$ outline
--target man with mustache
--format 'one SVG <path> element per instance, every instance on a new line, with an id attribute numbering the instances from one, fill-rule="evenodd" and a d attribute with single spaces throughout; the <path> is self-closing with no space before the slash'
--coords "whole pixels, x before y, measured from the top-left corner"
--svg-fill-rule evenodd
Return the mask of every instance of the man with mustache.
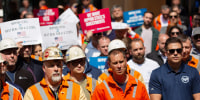
<path id="1" fill-rule="evenodd" d="M 146 87 L 148 91 L 148 85 L 150 77 L 152 70 L 153 70 L 159 67 L 158 63 L 152 60 L 147 58 L 143 55 L 145 55 L 145 48 L 143 43 L 141 39 L 134 39 L 131 41 L 130 48 L 130 52 L 132 56 L 132 59 L 131 59 L 127 62 L 130 67 L 135 70 L 141 73 L 144 79 L 144 82 L 146 86 Z"/>
<path id="2" fill-rule="evenodd" d="M 76 100 L 85 99 L 85 94 L 84 94 L 82 89 L 78 84 L 62 79 L 62 75 L 63 59 L 62 52 L 56 47 L 50 47 L 46 49 L 43 54 L 43 70 L 45 74 L 43 79 L 38 83 L 28 88 L 28 89 L 25 94 L 24 99 L 25 100 L 60 100 L 64 98 L 72 100 Z"/>

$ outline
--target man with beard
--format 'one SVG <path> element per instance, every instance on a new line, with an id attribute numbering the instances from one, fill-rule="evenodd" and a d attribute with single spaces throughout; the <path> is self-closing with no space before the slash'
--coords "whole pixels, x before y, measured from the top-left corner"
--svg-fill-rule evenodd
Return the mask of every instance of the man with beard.
<path id="1" fill-rule="evenodd" d="M 28 89 L 25 94 L 24 99 L 25 100 L 61 100 L 64 98 L 68 99 L 69 100 L 79 100 L 84 98 L 84 100 L 86 99 L 82 89 L 78 84 L 72 82 L 67 80 L 63 80 L 62 77 L 63 58 L 62 53 L 57 47 L 50 47 L 46 49 L 43 54 L 43 70 L 45 74 L 43 79 L 41 81 L 30 87 Z"/>
<path id="2" fill-rule="evenodd" d="M 159 47 L 159 50 L 151 52 L 152 53 L 147 54 L 147 56 L 146 57 L 153 60 L 157 62 L 160 66 L 166 62 L 167 58 L 165 54 L 165 48 L 164 48 L 166 40 L 170 37 L 166 34 L 159 34 L 158 40 L 157 43 Z"/>
<path id="3" fill-rule="evenodd" d="M 131 41 L 130 48 L 130 52 L 132 56 L 132 59 L 127 62 L 130 67 L 131 68 L 141 73 L 144 79 L 144 82 L 146 86 L 146 87 L 148 91 L 148 86 L 150 77 L 152 70 L 153 70 L 159 67 L 158 63 L 150 59 L 144 57 L 145 53 L 145 48 L 143 43 L 141 39 L 134 39 Z"/>
<path id="4" fill-rule="evenodd" d="M 146 54 L 147 54 L 155 50 L 157 43 L 159 32 L 159 31 L 155 29 L 152 25 L 153 18 L 154 16 L 153 12 L 148 11 L 144 13 L 144 18 L 143 16 L 144 23 L 143 25 L 135 30 L 136 33 L 139 34 L 144 41 L 144 45 L 146 49 L 145 50 Z"/>

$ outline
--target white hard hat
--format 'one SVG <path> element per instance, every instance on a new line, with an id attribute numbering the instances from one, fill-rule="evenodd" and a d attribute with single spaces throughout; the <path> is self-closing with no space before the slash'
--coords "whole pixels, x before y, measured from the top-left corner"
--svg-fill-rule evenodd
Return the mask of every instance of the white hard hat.
<path id="1" fill-rule="evenodd" d="M 112 29 L 117 30 L 119 30 L 128 29 L 129 25 L 125 23 L 119 22 L 111 22 L 112 28 Z"/>
<path id="2" fill-rule="evenodd" d="M 60 49 L 56 47 L 49 47 L 44 51 L 43 56 L 43 61 L 52 60 L 62 60 L 63 58 L 62 53 Z"/>
<path id="3" fill-rule="evenodd" d="M 0 51 L 7 49 L 14 48 L 18 48 L 16 43 L 13 39 L 7 38 L 0 41 Z"/>
<path id="4" fill-rule="evenodd" d="M 108 52 L 109 54 L 112 50 L 117 49 L 126 49 L 126 47 L 123 41 L 118 39 L 114 39 L 116 40 L 113 40 L 109 43 L 108 48 Z"/>
<path id="5" fill-rule="evenodd" d="M 68 52 L 67 50 L 65 57 L 66 55 L 66 61 L 64 62 L 67 62 L 78 59 L 83 58 L 85 58 L 86 57 L 84 52 L 81 48 L 77 47 L 73 47 L 69 48 Z"/>
<path id="6" fill-rule="evenodd" d="M 0 55 L 0 63 L 4 62 L 6 60 L 3 59 L 1 53 Z"/>
<path id="7" fill-rule="evenodd" d="M 3 17 L 3 9 L 0 9 L 0 17 Z"/>

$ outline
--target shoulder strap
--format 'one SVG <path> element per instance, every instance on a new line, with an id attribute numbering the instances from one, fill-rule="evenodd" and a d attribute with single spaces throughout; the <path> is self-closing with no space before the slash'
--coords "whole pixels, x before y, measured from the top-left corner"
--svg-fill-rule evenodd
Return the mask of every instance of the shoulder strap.
<path id="1" fill-rule="evenodd" d="M 92 77 L 92 92 L 93 92 L 96 86 L 96 79 L 93 79 Z"/>
<path id="2" fill-rule="evenodd" d="M 41 96 L 43 100 L 48 100 L 48 98 L 44 90 L 41 86 L 40 83 L 36 83 L 35 85 L 37 89 L 40 94 L 40 96 Z"/>
<path id="3" fill-rule="evenodd" d="M 135 79 L 137 83 L 134 87 L 133 94 L 133 98 L 135 98 L 137 89 L 138 80 L 135 78 Z"/>
<path id="4" fill-rule="evenodd" d="M 14 88 L 13 87 L 9 85 L 8 89 L 9 91 L 9 100 L 13 100 L 14 90 Z"/>
<path id="5" fill-rule="evenodd" d="M 134 74 L 135 70 L 133 69 L 131 69 L 130 75 L 133 76 L 134 76 Z"/>
<path id="6" fill-rule="evenodd" d="M 112 100 L 114 97 L 108 85 L 105 80 L 103 82 L 106 87 L 106 88 L 108 91 L 111 98 Z"/>
<path id="7" fill-rule="evenodd" d="M 108 77 L 109 75 L 109 74 L 108 70 L 105 70 L 104 72 Z"/>
<path id="8" fill-rule="evenodd" d="M 66 81 L 68 82 L 68 86 L 66 98 L 67 99 L 71 100 L 72 96 L 73 84 L 74 83 L 70 81 Z"/>

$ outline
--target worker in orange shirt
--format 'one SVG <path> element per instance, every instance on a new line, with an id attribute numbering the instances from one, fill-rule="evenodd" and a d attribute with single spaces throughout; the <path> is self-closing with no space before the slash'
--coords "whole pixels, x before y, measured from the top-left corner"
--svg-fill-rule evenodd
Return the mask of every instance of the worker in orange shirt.
<path id="1" fill-rule="evenodd" d="M 111 69 L 112 69 L 112 73 L 109 76 L 109 77 L 96 87 L 92 96 L 92 100 L 149 100 L 149 97 L 146 89 L 144 84 L 140 81 L 138 80 L 128 73 L 127 72 L 127 63 L 126 56 L 124 50 L 116 49 L 109 51 L 108 59 L 108 63 Z"/>
<path id="2" fill-rule="evenodd" d="M 24 93 L 23 90 L 14 84 L 11 84 L 13 83 L 7 81 L 6 83 L 5 79 L 5 75 L 6 69 L 8 63 L 2 59 L 2 57 L 0 54 L 0 97 L 1 95 L 0 99 L 3 100 L 22 100 L 23 98 Z"/>
<path id="3" fill-rule="evenodd" d="M 112 40 L 109 44 L 108 49 L 108 53 L 109 53 L 113 50 L 119 49 L 120 50 L 124 50 L 125 51 L 126 50 L 126 46 L 125 46 L 124 42 L 118 39 L 114 39 L 116 40 Z M 143 78 L 143 77 L 139 72 L 135 70 L 130 68 L 128 64 L 127 65 L 127 73 L 134 77 L 142 82 L 144 81 Z M 106 69 L 105 72 L 100 75 L 98 79 L 98 83 L 100 83 L 109 77 L 110 74 L 112 74 L 112 68 L 109 67 L 107 71 Z"/>
<path id="4" fill-rule="evenodd" d="M 62 75 L 63 59 L 62 52 L 56 47 L 50 47 L 46 49 L 43 54 L 43 70 L 45 74 L 44 78 L 41 81 L 30 87 L 28 89 L 25 94 L 24 99 L 25 100 L 60 100 L 64 98 L 72 100 L 84 100 L 86 99 L 82 89 L 79 85 L 70 81 L 64 80 L 62 79 Z"/>
<path id="5" fill-rule="evenodd" d="M 89 77 L 84 74 L 86 61 L 86 57 L 84 51 L 80 48 L 82 47 L 75 46 L 71 46 L 73 47 L 70 47 L 66 53 L 66 60 L 67 66 L 70 70 L 70 72 L 65 76 L 64 77 L 65 81 L 66 80 L 72 81 L 80 85 L 82 88 L 87 99 L 88 100 L 92 99 L 91 98 L 91 96 L 95 88 L 97 83 L 96 79 L 94 79 L 90 77 Z"/>

